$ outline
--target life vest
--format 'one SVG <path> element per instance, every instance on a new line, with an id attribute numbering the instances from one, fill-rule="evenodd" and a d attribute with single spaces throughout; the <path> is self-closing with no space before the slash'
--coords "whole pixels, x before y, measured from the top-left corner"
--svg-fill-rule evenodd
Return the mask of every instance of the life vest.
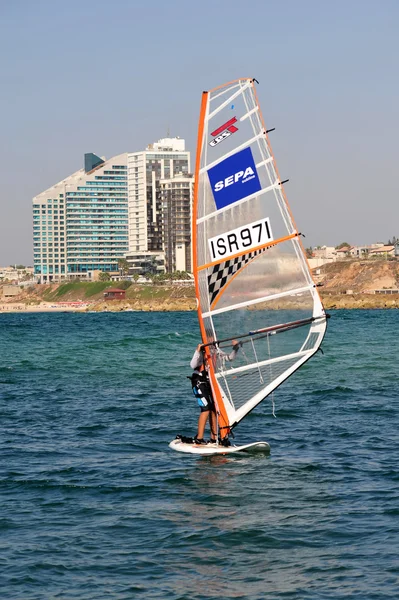
<path id="1" fill-rule="evenodd" d="M 191 381 L 192 389 L 194 395 L 197 400 L 198 405 L 202 408 L 207 406 L 212 403 L 212 393 L 204 363 L 203 361 L 199 368 L 198 366 L 192 375 L 188 377 Z"/>

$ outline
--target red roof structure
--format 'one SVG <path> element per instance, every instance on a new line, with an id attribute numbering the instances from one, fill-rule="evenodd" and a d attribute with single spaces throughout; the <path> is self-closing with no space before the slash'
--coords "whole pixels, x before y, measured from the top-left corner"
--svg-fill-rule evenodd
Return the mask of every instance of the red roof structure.
<path id="1" fill-rule="evenodd" d="M 104 293 L 104 298 L 111 299 L 125 299 L 126 291 L 122 289 L 114 288 L 107 288 L 105 292 Z"/>

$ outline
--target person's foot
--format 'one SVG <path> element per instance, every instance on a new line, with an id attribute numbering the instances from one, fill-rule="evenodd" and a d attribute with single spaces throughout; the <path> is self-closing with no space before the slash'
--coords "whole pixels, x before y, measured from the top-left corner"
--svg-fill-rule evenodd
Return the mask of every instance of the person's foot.
<path id="1" fill-rule="evenodd" d="M 217 443 L 216 439 L 210 439 L 208 443 L 211 444 L 215 444 Z"/>
<path id="2" fill-rule="evenodd" d="M 202 438 L 199 438 L 195 437 L 194 439 L 194 443 L 197 444 L 202 445 L 206 445 L 208 442 Z"/>
<path id="3" fill-rule="evenodd" d="M 219 441 L 220 445 L 224 447 L 227 447 L 231 446 L 231 443 L 227 437 L 225 437 Z"/>
<path id="4" fill-rule="evenodd" d="M 191 444 L 194 442 L 194 438 L 182 435 L 178 435 L 177 434 L 176 439 L 179 439 L 182 443 L 186 443 Z"/>

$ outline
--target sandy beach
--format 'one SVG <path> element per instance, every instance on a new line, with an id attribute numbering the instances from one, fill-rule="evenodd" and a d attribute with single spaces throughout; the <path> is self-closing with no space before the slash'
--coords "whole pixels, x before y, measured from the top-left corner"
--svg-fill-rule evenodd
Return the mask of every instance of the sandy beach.
<path id="1" fill-rule="evenodd" d="M 39 312 L 80 312 L 85 311 L 90 307 L 91 303 L 82 302 L 68 303 L 47 303 L 43 302 L 36 305 L 32 305 L 19 302 L 20 303 L 4 303 L 0 304 L 0 313 L 30 312 L 34 313 Z"/>

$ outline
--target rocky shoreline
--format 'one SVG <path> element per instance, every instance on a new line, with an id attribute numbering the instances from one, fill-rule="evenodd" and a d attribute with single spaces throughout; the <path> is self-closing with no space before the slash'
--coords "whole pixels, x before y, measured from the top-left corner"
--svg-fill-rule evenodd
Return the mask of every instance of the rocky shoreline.
<path id="1" fill-rule="evenodd" d="M 322 297 L 323 304 L 326 310 L 339 309 L 394 309 L 399 308 L 399 295 L 355 294 L 323 294 Z M 174 300 L 159 300 L 155 299 L 149 302 L 137 301 L 115 301 L 101 302 L 89 310 L 102 311 L 122 311 L 126 310 L 145 311 L 160 311 L 164 312 L 183 311 L 191 311 L 196 310 L 196 302 L 195 298 L 180 298 L 178 301 Z"/>
<path id="2" fill-rule="evenodd" d="M 123 300 L 110 300 L 106 301 L 100 300 L 88 301 L 80 303 L 52 302 L 42 302 L 33 304 L 28 301 L 24 302 L 0 302 L 0 313 L 25 312 L 127 312 L 131 311 L 158 312 L 196 311 L 196 300 L 193 296 L 184 298 L 167 298 L 139 299 L 131 298 Z M 399 309 L 399 295 L 381 294 L 341 294 L 323 293 L 322 300 L 326 310 L 341 309 Z M 274 306 L 273 309 L 284 308 L 284 306 Z"/>
<path id="3" fill-rule="evenodd" d="M 339 309 L 395 309 L 399 308 L 399 295 L 381 294 L 369 294 L 360 293 L 356 294 L 321 294 L 323 304 L 326 310 Z"/>

